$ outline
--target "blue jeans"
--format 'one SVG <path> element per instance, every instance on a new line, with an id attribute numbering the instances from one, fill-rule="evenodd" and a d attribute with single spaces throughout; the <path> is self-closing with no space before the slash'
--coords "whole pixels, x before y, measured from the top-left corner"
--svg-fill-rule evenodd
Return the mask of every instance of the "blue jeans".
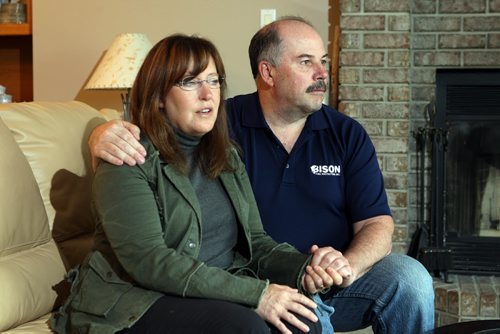
<path id="1" fill-rule="evenodd" d="M 417 261 L 409 256 L 398 254 L 391 254 L 373 266 L 373 268 L 347 288 L 342 288 L 333 289 L 321 297 L 325 303 L 334 307 L 336 311 L 331 318 L 335 331 L 351 331 L 371 326 L 375 334 L 382 333 L 387 334 L 421 334 L 434 329 L 434 292 L 431 277 L 426 269 Z"/>
<path id="2" fill-rule="evenodd" d="M 322 300 L 318 294 L 314 294 L 312 297 L 313 301 L 317 304 L 317 309 L 316 307 L 315 312 L 321 325 L 322 334 L 334 334 L 334 330 L 331 321 L 331 317 L 334 312 L 334 308 L 328 305 Z"/>

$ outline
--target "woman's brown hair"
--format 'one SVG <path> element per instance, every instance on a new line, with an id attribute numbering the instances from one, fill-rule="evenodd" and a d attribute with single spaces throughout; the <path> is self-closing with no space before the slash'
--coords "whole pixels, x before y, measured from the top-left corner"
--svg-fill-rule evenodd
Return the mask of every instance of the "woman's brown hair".
<path id="1" fill-rule="evenodd" d="M 150 51 L 146 57 L 138 73 L 131 92 L 131 109 L 132 122 L 138 126 L 144 132 L 159 151 L 162 158 L 183 174 L 187 172 L 186 160 L 184 155 L 179 148 L 174 130 L 167 118 L 165 110 L 161 107 L 169 90 L 184 77 L 188 70 L 195 76 L 204 71 L 209 64 L 210 58 L 214 61 L 218 75 L 225 78 L 225 72 L 221 57 L 215 46 L 209 41 L 200 37 L 175 34 L 160 40 Z M 229 137 L 226 114 L 224 106 L 224 99 L 226 86 L 224 81 L 220 89 L 221 98 L 216 121 L 212 130 L 203 136 L 195 154 L 195 159 L 199 164 L 204 174 L 211 178 L 217 178 L 222 171 L 229 171 L 233 169 L 228 158 L 228 153 L 232 143 Z"/>

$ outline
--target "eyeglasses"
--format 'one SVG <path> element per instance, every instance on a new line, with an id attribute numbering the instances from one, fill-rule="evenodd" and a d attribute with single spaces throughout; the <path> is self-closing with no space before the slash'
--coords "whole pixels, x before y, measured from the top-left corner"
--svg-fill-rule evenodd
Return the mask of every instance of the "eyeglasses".
<path id="1" fill-rule="evenodd" d="M 175 83 L 175 85 L 186 91 L 191 91 L 196 90 L 200 88 L 204 82 L 212 89 L 219 89 L 221 86 L 225 78 L 221 76 L 214 76 L 216 75 L 208 77 L 206 80 L 199 80 L 195 79 L 192 77 L 187 77 Z"/>

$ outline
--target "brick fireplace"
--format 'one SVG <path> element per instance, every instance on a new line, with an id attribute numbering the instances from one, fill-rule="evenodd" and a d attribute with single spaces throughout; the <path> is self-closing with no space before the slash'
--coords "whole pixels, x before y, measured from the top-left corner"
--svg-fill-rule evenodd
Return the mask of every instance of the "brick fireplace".
<path id="1" fill-rule="evenodd" d="M 425 125 L 425 113 L 429 103 L 435 99 L 436 83 L 436 68 L 500 68 L 500 0 L 340 0 L 340 27 L 341 31 L 338 80 L 338 92 L 339 110 L 355 118 L 366 128 L 376 147 L 396 225 L 393 252 L 406 253 L 412 236 L 419 221 L 417 182 L 417 151 L 413 132 Z M 449 280 L 453 283 L 445 283 L 436 278 L 436 310 L 438 325 L 461 321 L 492 317 L 500 319 L 500 286 L 498 277 L 462 273 L 458 275 L 451 273 Z M 426 197 L 424 201 L 429 204 L 430 199 Z"/>

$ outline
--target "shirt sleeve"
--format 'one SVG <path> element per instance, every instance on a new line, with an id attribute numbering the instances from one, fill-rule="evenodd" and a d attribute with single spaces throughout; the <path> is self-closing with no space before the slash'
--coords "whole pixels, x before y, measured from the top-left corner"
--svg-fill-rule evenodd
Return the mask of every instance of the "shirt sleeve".
<path id="1" fill-rule="evenodd" d="M 380 215 L 391 215 L 384 186 L 384 182 L 382 173 L 380 169 L 375 149 L 373 144 L 366 132 L 359 123 L 353 122 L 348 134 L 349 142 L 347 153 L 345 168 L 345 181 L 346 185 L 345 189 L 346 195 L 347 214 L 350 221 L 355 222 L 359 221 Z"/>

